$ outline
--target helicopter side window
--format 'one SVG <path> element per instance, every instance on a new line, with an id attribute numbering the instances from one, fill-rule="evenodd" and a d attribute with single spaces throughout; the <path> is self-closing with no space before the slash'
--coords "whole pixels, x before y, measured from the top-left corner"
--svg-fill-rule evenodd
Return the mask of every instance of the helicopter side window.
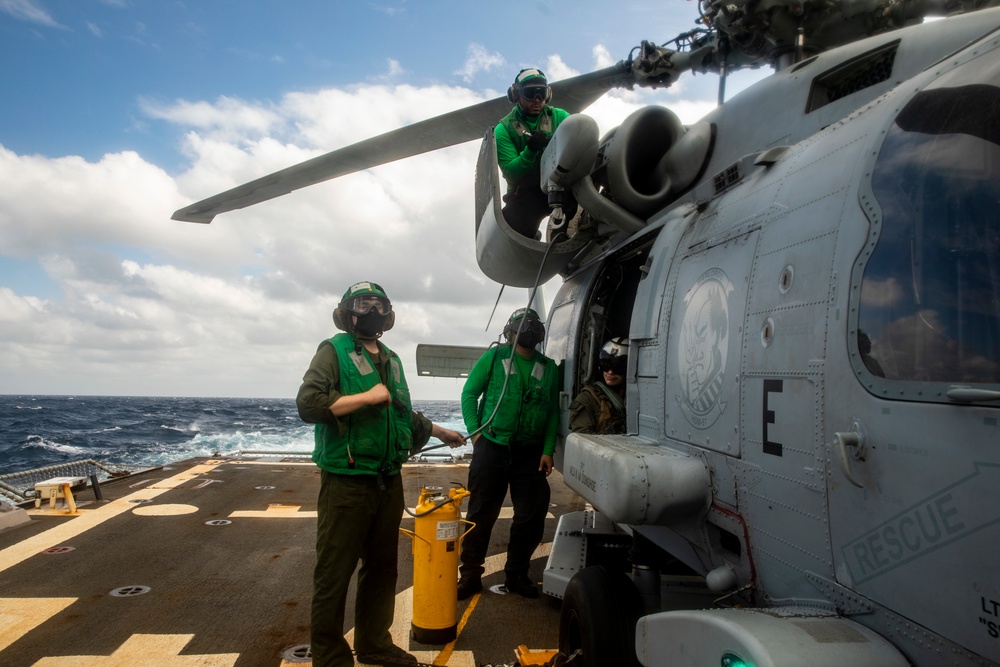
<path id="1" fill-rule="evenodd" d="M 1000 77 L 972 64 L 951 73 L 948 87 L 929 88 L 917 94 L 900 113 L 887 135 L 873 172 L 872 187 L 883 216 L 878 241 L 864 271 L 860 301 L 857 348 L 868 374 L 888 380 L 952 383 L 1000 384 L 1000 180 Z"/>

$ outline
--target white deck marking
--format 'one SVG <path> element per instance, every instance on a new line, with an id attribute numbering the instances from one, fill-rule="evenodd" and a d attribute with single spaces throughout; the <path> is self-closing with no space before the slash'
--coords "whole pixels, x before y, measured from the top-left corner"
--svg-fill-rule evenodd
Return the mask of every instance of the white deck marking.
<path id="1" fill-rule="evenodd" d="M 177 635 L 155 635 L 137 634 L 131 636 L 122 646 L 109 656 L 70 656 L 46 657 L 36 662 L 33 667 L 62 667 L 69 664 L 75 667 L 132 667 L 136 665 L 156 665 L 156 667 L 230 667 L 235 664 L 240 654 L 178 655 L 194 636 L 193 634 Z"/>
<path id="2" fill-rule="evenodd" d="M 299 511 L 301 506 L 297 505 L 288 505 L 272 504 L 262 511 L 257 510 L 235 511 L 228 516 L 231 518 L 308 518 L 314 519 L 318 516 L 316 511 Z"/>
<path id="3" fill-rule="evenodd" d="M 198 512 L 199 508 L 195 506 L 183 504 L 155 504 L 153 505 L 140 505 L 133 510 L 134 514 L 142 516 L 174 516 L 190 514 Z"/>
<path id="4" fill-rule="evenodd" d="M 77 601 L 78 598 L 0 598 L 0 651 L 5 649 L 32 630 Z"/>

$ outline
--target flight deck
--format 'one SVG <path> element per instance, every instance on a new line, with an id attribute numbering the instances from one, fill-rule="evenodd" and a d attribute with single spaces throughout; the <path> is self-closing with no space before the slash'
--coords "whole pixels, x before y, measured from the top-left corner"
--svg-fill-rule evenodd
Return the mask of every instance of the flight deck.
<path id="1" fill-rule="evenodd" d="M 77 513 L 69 516 L 65 501 L 27 509 L 31 521 L 0 531 L 0 664 L 16 667 L 67 665 L 110 667 L 121 665 L 270 667 L 309 664 L 309 628 L 319 470 L 308 458 L 196 458 L 100 484 L 100 502 L 91 487 L 74 495 Z M 466 667 L 513 664 L 518 644 L 541 650 L 558 648 L 559 601 L 499 594 L 490 589 L 503 583 L 503 562 L 512 511 L 508 500 L 491 537 L 483 593 L 458 604 L 458 637 L 450 645 L 422 645 L 409 639 L 412 615 L 412 548 L 410 538 L 400 533 L 394 640 L 424 663 Z M 448 487 L 468 480 L 465 463 L 406 464 L 403 471 L 406 504 L 412 509 L 422 486 Z M 560 475 L 553 472 L 551 518 L 584 508 L 584 501 L 564 485 Z M 547 520 L 545 535 L 532 563 L 532 578 L 540 580 L 557 521 Z M 352 581 L 346 617 L 353 620 L 354 585 Z M 412 530 L 414 518 L 404 513 L 401 527 Z"/>

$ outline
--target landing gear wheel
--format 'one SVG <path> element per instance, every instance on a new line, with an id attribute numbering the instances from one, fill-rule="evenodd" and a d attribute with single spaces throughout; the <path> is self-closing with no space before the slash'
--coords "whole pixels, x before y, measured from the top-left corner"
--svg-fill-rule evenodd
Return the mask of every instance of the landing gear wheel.
<path id="1" fill-rule="evenodd" d="M 639 667 L 635 652 L 635 625 L 641 613 L 641 600 L 631 579 L 621 572 L 612 572 L 601 566 L 586 567 L 571 578 L 565 592 L 560 617 L 559 650 L 568 657 L 578 649 L 582 649 L 582 667 L 606 667 L 610 665 L 620 665 L 624 667 Z"/>

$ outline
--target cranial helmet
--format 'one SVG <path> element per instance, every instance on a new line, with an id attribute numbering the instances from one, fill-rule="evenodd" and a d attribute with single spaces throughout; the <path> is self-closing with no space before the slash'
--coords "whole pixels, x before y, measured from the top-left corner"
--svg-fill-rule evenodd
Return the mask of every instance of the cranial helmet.
<path id="1" fill-rule="evenodd" d="M 508 342 L 513 342 L 514 338 L 517 333 L 519 328 L 523 337 L 528 332 L 537 339 L 535 344 L 544 340 L 545 332 L 545 328 L 536 311 L 529 308 L 522 308 L 513 312 L 507 322 L 504 329 L 504 336 Z M 534 344 L 527 346 L 534 347 Z M 522 325 L 521 320 L 524 320 Z"/>
<path id="2" fill-rule="evenodd" d="M 333 319 L 337 328 L 350 333 L 354 333 L 352 315 L 361 316 L 367 315 L 373 311 L 385 317 L 383 331 L 391 329 L 394 323 L 395 314 L 392 309 L 391 302 L 381 285 L 367 281 L 362 281 L 353 285 L 345 292 L 341 301 L 333 312 Z"/>
<path id="3" fill-rule="evenodd" d="M 517 104 L 524 89 L 544 88 L 544 102 L 547 103 L 551 100 L 552 94 L 551 88 L 548 84 L 546 75 L 540 70 L 536 68 L 527 68 L 521 70 L 515 78 L 514 83 L 508 88 L 507 95 L 507 99 L 512 103 Z"/>
<path id="4" fill-rule="evenodd" d="M 629 342 L 627 338 L 617 337 L 606 342 L 599 353 L 599 360 L 598 364 L 601 371 L 610 370 L 620 375 L 624 375 L 627 365 L 627 358 L 629 346 Z"/>

